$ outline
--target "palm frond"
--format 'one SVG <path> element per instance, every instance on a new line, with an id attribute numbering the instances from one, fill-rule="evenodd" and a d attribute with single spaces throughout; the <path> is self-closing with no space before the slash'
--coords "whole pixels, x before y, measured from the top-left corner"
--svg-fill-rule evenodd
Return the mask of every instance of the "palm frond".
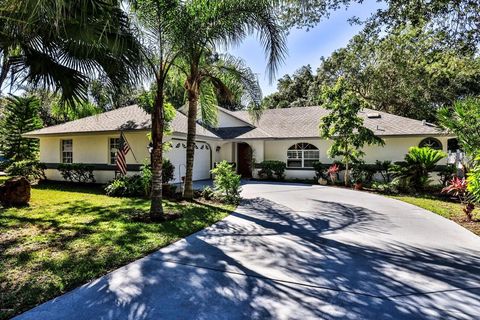
<path id="1" fill-rule="evenodd" d="M 199 104 L 200 102 L 201 119 L 202 123 L 208 126 L 212 127 L 216 127 L 218 124 L 218 120 L 217 113 L 218 109 L 217 107 L 218 105 L 215 88 L 210 82 L 202 82 L 200 86 L 200 99 Z"/>

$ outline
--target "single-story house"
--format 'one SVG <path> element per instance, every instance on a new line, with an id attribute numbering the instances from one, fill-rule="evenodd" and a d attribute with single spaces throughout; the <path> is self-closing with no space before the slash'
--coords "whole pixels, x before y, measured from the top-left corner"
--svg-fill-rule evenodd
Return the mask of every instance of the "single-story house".
<path id="1" fill-rule="evenodd" d="M 319 139 L 319 124 L 321 117 L 327 114 L 328 110 L 318 107 L 301 107 L 265 110 L 258 121 L 252 121 L 247 111 L 230 111 L 219 107 L 218 118 L 218 126 L 213 129 L 197 124 L 197 136 L 194 167 L 194 180 L 208 179 L 215 163 L 224 160 L 235 163 L 237 171 L 244 177 L 255 177 L 258 171 L 255 165 L 265 160 L 279 160 L 287 163 L 286 178 L 313 178 L 315 174 L 312 165 L 316 160 L 326 164 L 334 162 L 326 154 L 332 142 Z M 57 168 L 60 163 L 84 163 L 94 166 L 96 181 L 103 183 L 113 179 L 115 175 L 115 156 L 122 131 L 132 150 L 127 156 L 129 174 L 134 174 L 139 171 L 142 164 L 150 158 L 148 133 L 151 125 L 151 117 L 136 104 L 97 115 L 29 132 L 24 136 L 40 139 L 40 161 L 47 165 L 46 176 L 52 180 L 61 180 L 62 178 Z M 385 141 L 385 146 L 369 146 L 364 149 L 366 155 L 364 159 L 366 163 L 374 163 L 378 160 L 402 161 L 410 146 L 431 146 L 447 152 L 456 148 L 456 139 L 432 124 L 383 112 L 366 109 L 360 113 L 364 120 L 364 125 L 372 130 Z M 166 156 L 175 165 L 175 181 L 179 182 L 185 173 L 187 117 L 178 111 L 172 125 L 173 133 L 166 138 L 171 144 Z"/>

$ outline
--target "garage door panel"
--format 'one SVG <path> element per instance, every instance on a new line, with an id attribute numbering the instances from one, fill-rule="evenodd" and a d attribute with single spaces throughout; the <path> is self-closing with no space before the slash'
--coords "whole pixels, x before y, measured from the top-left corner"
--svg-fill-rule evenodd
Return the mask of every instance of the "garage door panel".
<path id="1" fill-rule="evenodd" d="M 197 142 L 196 144 L 193 173 L 193 180 L 202 180 L 210 178 L 211 160 L 211 148 L 207 143 Z M 175 167 L 174 174 L 174 182 L 181 182 L 181 177 L 185 175 L 186 167 L 186 141 L 171 139 L 172 148 L 167 152 L 166 156 L 172 163 Z"/>

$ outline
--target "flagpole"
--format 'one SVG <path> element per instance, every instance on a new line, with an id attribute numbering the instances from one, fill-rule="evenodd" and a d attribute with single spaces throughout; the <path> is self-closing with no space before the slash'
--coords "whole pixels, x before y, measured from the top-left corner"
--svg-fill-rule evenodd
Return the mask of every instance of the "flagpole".
<path id="1" fill-rule="evenodd" d="M 127 139 L 126 136 L 122 130 L 121 132 L 121 136 L 122 134 L 124 138 L 127 143 L 130 147 L 130 149 L 135 160 L 137 164 L 139 163 L 134 153 L 133 149 Z"/>

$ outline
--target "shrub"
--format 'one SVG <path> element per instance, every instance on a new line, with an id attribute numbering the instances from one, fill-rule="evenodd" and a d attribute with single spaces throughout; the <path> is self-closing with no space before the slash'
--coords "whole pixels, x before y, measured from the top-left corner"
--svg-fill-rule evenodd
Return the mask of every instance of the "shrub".
<path id="1" fill-rule="evenodd" d="M 476 159 L 476 163 L 472 170 L 469 172 L 468 177 L 468 190 L 471 194 L 474 200 L 478 203 L 480 203 L 480 156 Z"/>
<path id="2" fill-rule="evenodd" d="M 206 200 L 210 200 L 214 198 L 214 191 L 211 187 L 207 186 L 202 190 L 201 196 Z"/>
<path id="3" fill-rule="evenodd" d="M 399 193 L 399 188 L 400 190 L 398 183 L 399 181 L 394 179 L 393 181 L 389 182 L 378 182 L 374 181 L 371 186 L 374 189 L 382 193 L 391 194 L 395 194 Z"/>
<path id="4" fill-rule="evenodd" d="M 327 172 L 328 177 L 329 177 L 332 184 L 335 184 L 338 179 L 338 174 L 340 170 L 340 165 L 336 163 L 334 163 L 328 168 L 326 174 Z"/>
<path id="5" fill-rule="evenodd" d="M 135 175 L 133 176 L 122 176 L 117 178 L 112 181 L 106 186 L 105 191 L 108 196 L 117 197 L 123 197 L 144 196 L 144 188 L 141 175 Z"/>
<path id="6" fill-rule="evenodd" d="M 392 173 L 390 169 L 391 169 L 391 161 L 383 161 L 377 160 L 375 163 L 376 167 L 376 171 L 379 172 L 382 177 L 384 183 L 388 183 L 391 181 Z"/>
<path id="7" fill-rule="evenodd" d="M 324 179 L 328 179 L 328 175 L 327 175 L 326 171 L 328 167 L 327 167 L 320 162 L 314 162 L 313 165 L 313 167 L 315 171 L 315 178 L 317 181 L 321 178 Z"/>
<path id="8" fill-rule="evenodd" d="M 46 179 L 45 173 L 46 165 L 35 160 L 22 160 L 24 161 L 19 161 L 11 163 L 6 169 L 6 173 L 12 176 L 22 176 L 26 178 L 30 181 L 37 181 Z"/>
<path id="9" fill-rule="evenodd" d="M 94 183 L 95 181 L 94 175 L 93 173 L 94 167 L 90 165 L 79 163 L 74 163 L 72 164 L 59 164 L 58 168 L 64 180 L 72 182 L 85 183 Z"/>
<path id="10" fill-rule="evenodd" d="M 280 180 L 284 178 L 284 174 L 286 167 L 286 163 L 281 161 L 278 161 L 273 160 L 269 161 L 264 161 L 260 163 L 261 170 L 260 170 L 258 174 L 262 177 L 266 176 L 268 180 L 269 179 L 273 179 L 275 175 L 277 179 Z"/>
<path id="11" fill-rule="evenodd" d="M 375 165 L 364 164 L 363 162 L 359 162 L 352 165 L 351 176 L 352 182 L 355 183 L 360 182 L 368 185 L 372 183 L 374 175 L 377 171 L 377 166 Z"/>
<path id="12" fill-rule="evenodd" d="M 437 162 L 446 157 L 445 153 L 439 150 L 435 150 L 427 147 L 422 148 L 418 147 L 411 147 L 405 158 L 405 162 L 400 162 L 390 167 L 394 177 L 402 180 L 400 184 L 407 188 L 413 188 L 416 190 L 423 190 L 429 183 L 429 173 L 434 170 Z"/>
<path id="13" fill-rule="evenodd" d="M 218 197 L 227 203 L 238 204 L 241 198 L 240 196 L 241 188 L 241 176 L 236 173 L 232 165 L 225 161 L 221 161 L 211 172 L 214 176 L 214 185 L 215 191 Z"/>
<path id="14" fill-rule="evenodd" d="M 151 191 L 152 177 L 151 165 L 146 163 L 145 162 L 141 169 L 141 175 L 143 188 L 145 197 L 149 195 Z M 167 184 L 174 179 L 174 171 L 175 167 L 168 159 L 164 159 L 162 169 L 162 184 L 166 185 Z M 169 190 L 164 192 L 168 197 L 169 193 Z"/>
<path id="15" fill-rule="evenodd" d="M 467 217 L 470 222 L 473 218 L 472 213 L 475 207 L 474 202 L 473 204 L 472 198 L 469 194 L 467 188 L 468 184 L 466 179 L 462 178 L 454 177 L 445 188 L 442 189 L 442 193 L 450 194 L 459 199 L 464 206 L 463 210 Z"/>
<path id="16" fill-rule="evenodd" d="M 434 170 L 437 172 L 441 182 L 442 186 L 446 186 L 454 177 L 457 172 L 457 168 L 452 164 L 448 164 L 450 165 L 443 166 L 439 166 Z"/>
<path id="17" fill-rule="evenodd" d="M 9 160 L 5 158 L 2 158 L 0 155 L 0 171 L 4 171 L 10 166 L 12 162 Z"/>
<path id="18" fill-rule="evenodd" d="M 175 167 L 171 162 L 170 160 L 166 159 L 163 160 L 162 175 L 162 181 L 164 184 L 168 183 L 174 179 L 174 173 Z"/>

